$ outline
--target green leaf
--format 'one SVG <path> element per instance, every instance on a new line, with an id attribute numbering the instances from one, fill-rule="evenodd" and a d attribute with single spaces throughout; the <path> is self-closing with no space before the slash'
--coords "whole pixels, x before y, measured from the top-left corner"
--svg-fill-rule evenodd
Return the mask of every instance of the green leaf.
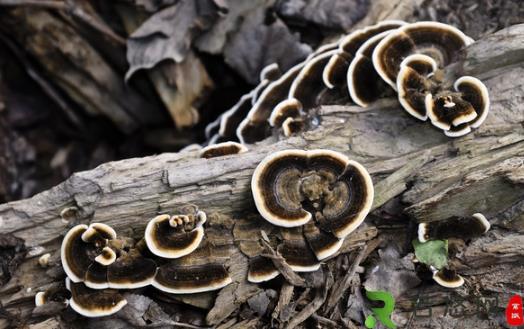
<path id="1" fill-rule="evenodd" d="M 422 243 L 415 239 L 412 243 L 415 251 L 415 255 L 418 260 L 423 263 L 434 267 L 440 270 L 447 265 L 448 255 L 448 240 L 433 240 Z"/>

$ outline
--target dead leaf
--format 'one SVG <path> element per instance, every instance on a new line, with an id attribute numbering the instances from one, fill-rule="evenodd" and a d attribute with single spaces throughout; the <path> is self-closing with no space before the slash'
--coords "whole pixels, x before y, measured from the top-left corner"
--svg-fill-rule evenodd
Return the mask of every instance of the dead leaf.
<path id="1" fill-rule="evenodd" d="M 210 28 L 218 17 L 220 9 L 212 0 L 204 0 L 198 1 L 186 0 L 182 0 L 177 3 L 160 11 L 152 16 L 141 25 L 129 38 L 127 44 L 127 59 L 130 67 L 126 75 L 126 81 L 139 69 L 150 68 L 154 66 L 162 60 L 170 59 L 178 63 L 183 61 L 186 57 L 190 49 L 191 44 L 194 38 L 204 31 Z"/>
<path id="2" fill-rule="evenodd" d="M 274 20 L 270 24 L 266 24 L 266 9 L 261 7 L 246 17 L 236 34 L 233 35 L 226 45 L 224 51 L 225 62 L 232 67 L 249 83 L 256 84 L 259 79 L 259 73 L 265 66 L 276 62 L 284 72 L 298 62 L 304 59 L 312 50 L 310 46 L 300 42 L 298 35 L 292 34 L 284 23 L 277 17 L 269 17 Z"/>

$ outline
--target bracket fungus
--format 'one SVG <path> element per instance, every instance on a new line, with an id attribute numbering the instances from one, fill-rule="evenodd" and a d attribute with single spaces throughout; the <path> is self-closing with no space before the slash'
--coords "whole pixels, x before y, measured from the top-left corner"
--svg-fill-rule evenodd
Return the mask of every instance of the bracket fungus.
<path id="1" fill-rule="evenodd" d="M 404 109 L 410 114 L 418 119 L 425 121 L 429 118 L 432 124 L 436 127 L 443 130 L 448 137 L 458 137 L 469 133 L 472 128 L 478 128 L 484 121 L 488 115 L 490 103 L 488 91 L 484 84 L 476 78 L 469 76 L 464 76 L 456 80 L 453 86 L 453 91 L 445 79 L 443 72 L 437 68 L 437 63 L 431 58 L 425 55 L 409 55 L 401 64 L 401 68 L 397 78 L 397 85 L 399 101 Z"/>
<path id="2" fill-rule="evenodd" d="M 116 290 L 111 289 L 97 290 L 89 288 L 82 283 L 77 283 L 71 282 L 66 278 L 66 285 L 71 293 L 71 297 L 69 304 L 73 310 L 82 315 L 88 317 L 101 317 L 111 315 L 121 310 L 127 304 L 127 300 Z"/>
<path id="3" fill-rule="evenodd" d="M 207 217 L 203 211 L 196 211 L 195 213 L 189 214 L 183 214 L 170 216 L 166 214 L 160 215 L 150 220 L 146 227 L 144 235 L 145 241 L 149 250 L 157 256 L 170 259 L 182 257 L 191 253 L 199 246 L 204 236 L 204 229 L 203 225 L 206 221 Z"/>
<path id="4" fill-rule="evenodd" d="M 292 227 L 304 225 L 313 218 L 320 228 L 342 239 L 362 223 L 370 209 L 373 198 L 373 185 L 369 175 L 363 166 L 340 153 L 328 150 L 311 150 L 307 151 L 291 149 L 274 153 L 266 157 L 255 169 L 252 179 L 251 186 L 256 206 L 259 212 L 266 220 L 275 225 L 285 227 Z"/>
<path id="5" fill-rule="evenodd" d="M 237 128 L 236 133 L 238 138 L 241 143 L 253 143 L 266 137 L 268 126 L 267 120 L 270 116 L 273 110 L 280 102 L 288 97 L 290 87 L 293 82 L 305 64 L 303 61 L 290 69 L 278 79 L 270 83 L 264 90 L 253 106 L 251 108 L 246 116 L 241 122 Z"/>
<path id="6" fill-rule="evenodd" d="M 444 268 L 440 270 L 433 269 L 433 280 L 440 285 L 447 288 L 457 288 L 463 285 L 465 281 L 460 275 L 456 273 L 456 271 L 448 268 Z"/>
<path id="7" fill-rule="evenodd" d="M 405 22 L 398 20 L 385 20 L 374 25 L 359 29 L 342 38 L 339 42 L 337 52 L 332 55 L 325 67 L 322 74 L 323 81 L 326 86 L 331 89 L 344 86 L 346 82 L 347 72 L 350 64 L 354 58 L 357 51 L 366 41 L 376 35 L 385 31 L 392 30 L 406 24 Z"/>
<path id="8" fill-rule="evenodd" d="M 215 290 L 223 288 L 232 282 L 232 279 L 223 265 L 211 263 L 202 265 L 191 265 L 179 264 L 174 260 L 159 267 L 152 285 L 159 290 L 170 293 L 179 294 L 189 294 Z"/>
<path id="9" fill-rule="evenodd" d="M 486 217 L 480 213 L 476 213 L 468 217 L 459 217 L 455 216 L 442 221 L 424 223 L 420 223 L 418 227 L 418 240 L 423 243 L 429 240 L 440 240 L 452 238 L 468 239 L 470 238 L 477 237 L 487 232 L 490 228 L 490 224 Z"/>
<path id="10" fill-rule="evenodd" d="M 372 102 L 378 99 L 389 89 L 380 76 L 379 76 L 374 67 L 371 58 L 374 50 L 379 42 L 391 32 L 391 30 L 386 30 L 370 38 L 360 46 L 349 66 L 347 72 L 347 82 L 349 94 L 352 100 L 358 105 L 362 107 L 366 107 Z"/>
<path id="11" fill-rule="evenodd" d="M 147 259 L 133 249 L 126 251 L 125 243 L 117 239 L 116 233 L 110 226 L 100 223 L 94 223 L 89 226 L 82 224 L 76 226 L 69 230 L 63 240 L 61 248 L 61 257 L 62 265 L 67 276 L 73 283 L 83 282 L 86 287 L 93 289 L 105 289 L 109 288 L 132 289 L 150 285 L 156 271 L 156 264 L 153 260 Z"/>
<path id="12" fill-rule="evenodd" d="M 289 137 L 301 131 L 303 131 L 306 125 L 304 120 L 300 118 L 298 118 L 288 117 L 282 124 L 282 131 L 284 135 L 284 136 Z"/>
<path id="13" fill-rule="evenodd" d="M 66 306 L 68 305 L 70 297 L 70 292 L 62 286 L 57 288 L 56 286 L 43 291 L 37 292 L 35 295 L 35 305 L 36 307 L 44 305 L 53 302 L 60 303 Z"/>
<path id="14" fill-rule="evenodd" d="M 236 142 L 225 142 L 209 145 L 200 150 L 199 154 L 201 158 L 206 158 L 206 159 L 218 157 L 222 156 L 238 154 L 243 153 L 248 151 L 248 148 L 246 146 Z"/>
<path id="15" fill-rule="evenodd" d="M 248 278 L 247 276 L 248 281 L 254 283 L 258 283 L 268 281 L 273 279 L 279 275 L 280 273 L 274 265 L 271 259 L 261 256 L 257 256 L 250 258 L 249 263 Z"/>
<path id="16" fill-rule="evenodd" d="M 438 67 L 437 63 L 430 56 L 419 54 L 413 54 L 405 58 L 400 65 L 400 70 L 396 80 L 398 95 L 398 99 L 403 108 L 411 115 L 420 120 L 426 121 L 428 117 L 425 105 L 426 95 L 430 88 L 430 82 L 429 77 L 437 71 Z"/>
<path id="17" fill-rule="evenodd" d="M 470 132 L 472 128 L 478 128 L 485 120 L 489 111 L 490 102 L 487 88 L 479 79 L 469 76 L 463 76 L 455 81 L 453 87 L 454 91 L 444 90 L 439 92 L 434 95 L 430 93 L 426 94 L 425 103 L 427 113 L 433 125 L 444 130 L 446 135 L 450 137 L 456 137 L 464 135 Z"/>
<path id="18" fill-rule="evenodd" d="M 96 258 L 106 253 L 109 239 L 116 238 L 116 234 L 112 228 L 104 224 L 94 223 L 89 226 L 82 224 L 76 226 L 69 230 L 63 240 L 61 247 L 61 259 L 64 270 L 68 277 L 74 282 L 81 282 L 85 280 L 85 276 L 90 266 L 94 263 Z"/>
<path id="19" fill-rule="evenodd" d="M 294 80 L 290 87 L 288 97 L 290 99 L 296 99 L 301 105 L 301 109 L 310 109 L 318 105 L 317 100 L 322 91 L 325 87 L 322 81 L 322 76 L 324 68 L 327 63 L 336 50 L 331 50 L 325 53 L 321 53 L 307 61 Z"/>
<path id="20" fill-rule="evenodd" d="M 455 61 L 459 58 L 460 52 L 463 48 L 473 43 L 472 39 L 453 26 L 437 22 L 429 22 L 423 21 L 402 26 L 392 32 L 381 41 L 376 47 L 372 56 L 375 69 L 385 82 L 389 84 L 392 88 L 396 89 L 396 79 L 400 69 L 400 65 L 407 56 L 414 54 L 421 54 L 426 55 L 434 59 L 437 62 L 439 69 Z"/>

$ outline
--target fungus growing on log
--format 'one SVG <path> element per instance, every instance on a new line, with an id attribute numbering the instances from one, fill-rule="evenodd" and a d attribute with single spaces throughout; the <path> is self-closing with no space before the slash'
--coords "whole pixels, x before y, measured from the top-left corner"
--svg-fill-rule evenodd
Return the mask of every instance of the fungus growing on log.
<path id="1" fill-rule="evenodd" d="M 250 258 L 249 263 L 248 276 L 247 278 L 249 282 L 258 283 L 267 281 L 271 280 L 279 275 L 280 273 L 276 268 L 273 263 L 269 258 L 261 256 L 257 256 Z"/>
<path id="2" fill-rule="evenodd" d="M 137 249 L 133 248 L 128 251 L 121 251 L 121 253 L 114 263 L 109 266 L 107 270 L 107 279 L 109 288 L 118 289 L 135 289 L 147 286 L 153 282 L 157 269 L 157 264 L 151 259 L 143 257 Z"/>
<path id="3" fill-rule="evenodd" d="M 319 105 L 317 101 L 321 92 L 325 87 L 322 81 L 322 73 L 331 56 L 335 54 L 336 50 L 332 50 L 321 54 L 320 54 L 310 59 L 302 68 L 294 80 L 290 87 L 288 97 L 290 99 L 296 99 L 301 105 L 301 109 L 307 110 Z"/>
<path id="4" fill-rule="evenodd" d="M 362 223 L 370 209 L 373 198 L 373 185 L 369 175 L 363 166 L 340 153 L 328 150 L 312 150 L 308 151 L 291 149 L 274 153 L 266 157 L 256 168 L 252 178 L 251 186 L 256 206 L 259 212 L 266 220 L 275 225 L 285 227 L 294 227 L 304 225 L 313 218 L 322 230 L 329 232 L 340 238 L 345 237 Z"/>
<path id="5" fill-rule="evenodd" d="M 348 68 L 359 48 L 368 40 L 376 35 L 385 31 L 393 30 L 407 23 L 395 20 L 387 20 L 355 31 L 344 37 L 339 41 L 337 52 L 331 56 L 323 71 L 323 82 L 328 88 L 332 89 L 336 87 L 345 87 Z"/>
<path id="6" fill-rule="evenodd" d="M 437 63 L 430 56 L 419 54 L 415 54 L 407 57 L 401 62 L 400 69 L 397 80 L 398 99 L 403 108 L 411 115 L 420 120 L 426 121 L 428 117 L 425 105 L 425 99 L 430 87 L 431 82 L 429 76 L 437 70 Z"/>
<path id="7" fill-rule="evenodd" d="M 282 129 L 284 136 L 289 137 L 305 129 L 305 123 L 303 119 L 299 118 L 288 117 L 282 124 Z"/>
<path id="8" fill-rule="evenodd" d="M 159 267 L 152 285 L 159 290 L 176 294 L 189 294 L 215 290 L 220 289 L 231 283 L 232 280 L 225 268 L 221 265 L 217 264 L 193 265 L 179 265 L 175 260 Z"/>
<path id="9" fill-rule="evenodd" d="M 238 154 L 243 153 L 248 151 L 248 148 L 246 146 L 236 142 L 223 142 L 217 144 L 209 145 L 203 148 L 199 153 L 201 158 L 206 158 L 206 159 L 218 157 L 222 156 Z"/>
<path id="10" fill-rule="evenodd" d="M 101 317 L 111 315 L 121 310 L 127 304 L 127 300 L 116 290 L 111 289 L 97 290 L 91 289 L 87 287 L 82 283 L 67 282 L 66 285 L 71 292 L 71 297 L 69 304 L 73 310 L 82 315 L 88 317 Z"/>
<path id="11" fill-rule="evenodd" d="M 463 240 L 479 236 L 487 232 L 490 228 L 490 224 L 486 217 L 480 213 L 476 213 L 468 217 L 452 217 L 445 220 L 425 223 L 420 223 L 418 227 L 418 240 L 421 242 L 425 242 L 429 240 L 442 240 L 452 238 L 459 238 Z"/>
<path id="12" fill-rule="evenodd" d="M 471 44 L 473 40 L 455 27 L 446 24 L 435 22 L 417 22 L 400 27 L 392 32 L 381 41 L 376 47 L 372 56 L 375 69 L 385 82 L 396 90 L 396 80 L 403 60 L 410 55 L 415 54 L 421 54 L 426 55 L 434 59 L 440 68 L 441 68 L 457 60 L 460 54 L 460 50 Z"/>
<path id="13" fill-rule="evenodd" d="M 87 273 L 94 274 L 89 269 L 95 263 L 105 268 L 104 263 L 108 265 L 114 261 L 114 251 L 108 247 L 109 240 L 116 239 L 116 232 L 106 224 L 94 223 L 89 226 L 82 224 L 76 226 L 69 230 L 63 240 L 61 247 L 61 261 L 65 272 L 70 279 L 75 283 L 85 281 Z M 91 282 L 87 280 L 88 286 Z M 100 274 L 95 276 L 99 278 Z M 95 287 L 97 283 L 93 283 Z M 100 270 L 95 271 L 100 273 Z"/>
<path id="14" fill-rule="evenodd" d="M 464 284 L 464 279 L 460 275 L 456 273 L 456 271 L 448 268 L 444 268 L 440 270 L 434 270 L 433 276 L 433 280 L 440 285 L 447 288 L 458 288 Z"/>
<path id="15" fill-rule="evenodd" d="M 200 244 L 204 236 L 204 230 L 203 225 L 207 218 L 206 214 L 202 211 L 198 211 L 193 214 L 185 214 L 170 216 L 166 214 L 157 216 L 148 222 L 144 235 L 145 241 L 149 250 L 156 255 L 165 258 L 180 258 L 193 252 Z"/>
<path id="16" fill-rule="evenodd" d="M 374 67 L 371 58 L 374 50 L 378 43 L 392 31 L 388 30 L 375 35 L 366 41 L 359 47 L 352 60 L 347 71 L 347 81 L 348 89 L 351 99 L 358 105 L 362 107 L 366 107 L 372 102 L 378 99 L 389 89 L 380 76 L 379 76 Z"/>
<path id="17" fill-rule="evenodd" d="M 470 132 L 471 128 L 478 128 L 485 120 L 489 111 L 490 102 L 488 92 L 485 86 L 479 79 L 469 76 L 463 76 L 455 81 L 453 87 L 454 91 L 444 90 L 440 91 L 435 94 L 429 93 L 426 95 L 425 102 L 427 113 L 433 125 L 444 130 L 447 136 L 452 137 L 456 137 L 461 136 Z"/>

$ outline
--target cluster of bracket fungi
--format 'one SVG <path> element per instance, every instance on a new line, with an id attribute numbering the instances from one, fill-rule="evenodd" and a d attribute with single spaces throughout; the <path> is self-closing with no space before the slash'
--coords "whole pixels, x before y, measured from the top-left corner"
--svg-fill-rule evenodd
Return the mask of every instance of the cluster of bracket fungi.
<path id="1" fill-rule="evenodd" d="M 482 124 L 489 112 L 489 97 L 487 89 L 481 81 L 471 76 L 454 77 L 452 72 L 445 72 L 444 68 L 460 59 L 462 49 L 473 43 L 472 39 L 453 26 L 436 22 L 425 22 L 407 23 L 402 21 L 390 20 L 360 29 L 334 42 L 320 47 L 302 62 L 295 65 L 286 72 L 281 72 L 277 64 L 270 64 L 261 71 L 259 86 L 245 95 L 231 108 L 206 127 L 206 133 L 209 145 L 225 142 L 238 142 L 242 144 L 250 144 L 262 140 L 276 130 L 287 137 L 308 127 L 308 113 L 321 105 L 343 102 L 351 101 L 364 109 L 378 99 L 396 94 L 402 108 L 417 119 L 430 122 L 450 137 L 464 136 Z"/>
<path id="2" fill-rule="evenodd" d="M 364 107 L 393 91 L 397 92 L 401 106 L 411 115 L 423 121 L 428 119 L 448 136 L 461 136 L 478 127 L 485 119 L 489 109 L 489 99 L 486 87 L 476 78 L 464 76 L 451 83 L 442 68 L 457 60 L 461 49 L 474 41 L 452 26 L 434 22 L 422 22 L 410 24 L 400 21 L 387 21 L 356 31 L 334 43 L 320 47 L 303 62 L 282 73 L 276 64 L 269 65 L 262 71 L 259 85 L 205 129 L 210 141 L 199 153 L 203 159 L 248 151 L 245 145 L 266 138 L 273 127 L 281 128 L 284 135 L 289 136 L 307 127 L 307 111 L 348 94 L 353 102 Z M 76 225 L 65 235 L 61 249 L 61 261 L 66 274 L 66 286 L 70 293 L 69 305 L 77 312 L 87 317 L 104 316 L 118 312 L 127 302 L 122 291 L 152 286 L 167 293 L 184 294 L 216 290 L 231 283 L 232 279 L 224 265 L 210 262 L 204 257 L 196 257 L 205 238 L 206 213 L 197 209 L 172 215 L 162 214 L 150 220 L 140 241 L 119 237 L 109 225 L 98 223 Z M 263 219 L 280 230 L 280 239 L 276 242 L 266 236 L 267 242 L 295 272 L 309 272 L 318 270 L 322 262 L 337 253 L 346 237 L 362 223 L 371 209 L 374 193 L 371 177 L 363 166 L 340 153 L 328 150 L 285 150 L 268 155 L 256 168 L 252 177 L 251 188 L 256 208 Z M 452 218 L 444 222 L 419 224 L 419 240 L 440 239 L 467 236 L 482 234 L 489 229 L 489 222 L 480 213 L 467 218 Z M 240 246 L 241 251 L 250 258 L 247 280 L 256 283 L 274 279 L 281 273 L 273 260 L 263 255 L 265 246 L 253 237 L 248 248 Z M 438 269 L 430 268 L 434 280 L 445 287 L 458 287 L 465 281 L 451 268 Z M 39 292 L 35 300 L 38 307 L 51 298 L 47 292 Z"/>
<path id="3" fill-rule="evenodd" d="M 66 302 L 79 314 L 89 317 L 107 316 L 116 313 L 128 303 L 122 291 L 151 286 L 166 293 L 175 294 L 189 294 L 220 289 L 231 283 L 232 278 L 223 264 L 214 263 L 203 255 L 204 230 L 207 217 L 204 211 L 189 206 L 175 215 L 161 214 L 150 220 L 145 229 L 143 238 L 135 243 L 134 239 L 118 237 L 114 229 L 103 223 L 79 224 L 69 230 L 62 241 L 61 252 L 61 262 L 66 275 L 66 287 L 71 297 Z M 313 150 L 307 151 L 290 149 L 271 154 L 258 165 L 252 177 L 252 191 L 258 213 L 270 224 L 282 229 L 284 239 L 275 247 L 294 272 L 317 271 L 321 261 L 336 253 L 341 246 L 344 238 L 361 224 L 370 210 L 373 199 L 373 186 L 371 178 L 364 167 L 340 153 L 327 150 Z M 250 259 L 247 280 L 253 282 L 269 281 L 280 274 L 270 259 L 260 256 L 263 252 L 259 240 L 253 237 L 250 241 L 260 246 L 260 250 L 252 254 L 247 250 L 240 248 Z M 52 291 L 36 293 L 35 300 L 37 307 L 57 298 Z"/>
<path id="4" fill-rule="evenodd" d="M 490 229 L 491 225 L 484 215 L 479 212 L 467 217 L 462 217 L 454 216 L 438 222 L 420 223 L 417 232 L 418 240 L 422 243 L 432 240 L 440 240 L 457 239 L 466 240 L 477 237 L 485 233 Z M 415 258 L 414 260 L 418 272 L 421 277 L 429 276 L 440 285 L 449 288 L 458 288 L 464 284 L 464 280 L 456 271 L 453 267 L 449 265 L 440 269 L 421 263 Z"/>

